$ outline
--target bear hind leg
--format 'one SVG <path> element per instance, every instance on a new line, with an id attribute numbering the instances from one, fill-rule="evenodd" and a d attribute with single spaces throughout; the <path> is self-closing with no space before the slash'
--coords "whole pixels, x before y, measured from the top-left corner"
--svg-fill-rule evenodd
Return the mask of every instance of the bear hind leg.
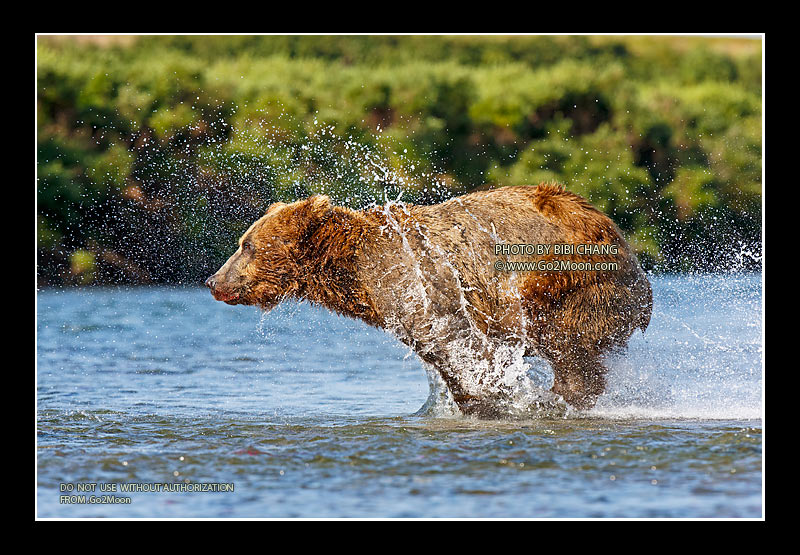
<path id="1" fill-rule="evenodd" d="M 554 374 L 554 384 L 550 391 L 561 396 L 569 405 L 582 410 L 590 409 L 595 405 L 598 397 L 604 392 L 606 385 L 606 369 L 597 355 L 586 353 L 580 355 L 562 356 L 551 360 Z"/>

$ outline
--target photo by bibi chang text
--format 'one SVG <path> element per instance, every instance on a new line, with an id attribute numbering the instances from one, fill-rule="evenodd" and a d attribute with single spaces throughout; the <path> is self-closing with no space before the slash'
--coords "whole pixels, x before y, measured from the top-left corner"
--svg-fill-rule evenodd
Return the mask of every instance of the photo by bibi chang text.
<path id="1" fill-rule="evenodd" d="M 534 256 L 545 257 L 562 256 L 569 257 L 564 259 L 552 258 L 530 261 L 495 260 L 493 267 L 498 272 L 546 272 L 559 271 L 563 272 L 578 271 L 619 271 L 619 263 L 607 260 L 576 260 L 572 257 L 616 256 L 619 252 L 619 246 L 615 244 L 593 244 L 585 243 L 575 244 L 565 243 L 543 244 L 507 244 L 497 243 L 494 248 L 494 255 L 499 256 Z"/>
<path id="2" fill-rule="evenodd" d="M 494 249 L 494 255 L 525 255 L 530 256 L 563 255 L 593 256 L 600 255 L 617 255 L 619 247 L 614 244 L 574 244 L 566 243 L 544 244 L 508 244 L 496 243 Z"/>

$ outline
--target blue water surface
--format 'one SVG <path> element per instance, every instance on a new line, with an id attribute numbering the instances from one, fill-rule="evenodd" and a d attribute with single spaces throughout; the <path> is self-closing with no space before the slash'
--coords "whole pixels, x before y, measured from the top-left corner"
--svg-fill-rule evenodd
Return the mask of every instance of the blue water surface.
<path id="1" fill-rule="evenodd" d="M 415 415 L 430 393 L 425 371 L 416 356 L 383 331 L 305 304 L 286 303 L 264 317 L 257 309 L 215 302 L 202 287 L 164 287 L 45 289 L 37 293 L 37 517 L 132 517 L 583 518 L 760 518 L 762 514 L 762 432 L 763 388 L 762 287 L 760 274 L 651 276 L 655 308 L 648 332 L 635 334 L 626 353 L 611 358 L 608 390 L 590 412 L 513 421 L 488 421 Z M 200 484 L 234 491 L 179 491 Z M 120 492 L 125 483 L 156 491 Z"/>

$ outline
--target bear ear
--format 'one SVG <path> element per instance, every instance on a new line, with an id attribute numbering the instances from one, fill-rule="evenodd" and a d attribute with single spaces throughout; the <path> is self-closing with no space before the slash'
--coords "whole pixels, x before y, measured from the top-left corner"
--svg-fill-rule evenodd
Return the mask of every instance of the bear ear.
<path id="1" fill-rule="evenodd" d="M 313 220 L 319 220 L 328 214 L 332 206 L 330 198 L 326 195 L 315 195 L 308 198 L 305 203 L 305 212 L 308 217 Z"/>
<path id="2" fill-rule="evenodd" d="M 311 207 L 316 210 L 320 210 L 324 211 L 328 209 L 331 205 L 329 196 L 325 195 L 315 195 L 310 197 L 309 197 L 308 201 Z"/>
<path id="3" fill-rule="evenodd" d="M 287 206 L 285 203 L 279 201 L 272 204 L 268 207 L 265 213 L 265 215 L 266 215 L 276 210 L 284 207 Z"/>

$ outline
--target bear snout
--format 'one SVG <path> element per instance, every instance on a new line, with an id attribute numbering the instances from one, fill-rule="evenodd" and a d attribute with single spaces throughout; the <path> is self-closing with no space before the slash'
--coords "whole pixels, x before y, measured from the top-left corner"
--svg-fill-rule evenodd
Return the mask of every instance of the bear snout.
<path id="1" fill-rule="evenodd" d="M 230 303 L 240 298 L 240 293 L 234 291 L 229 287 L 220 286 L 218 282 L 217 274 L 210 276 L 206 281 L 205 284 L 210 290 L 215 300 L 221 301 Z"/>

